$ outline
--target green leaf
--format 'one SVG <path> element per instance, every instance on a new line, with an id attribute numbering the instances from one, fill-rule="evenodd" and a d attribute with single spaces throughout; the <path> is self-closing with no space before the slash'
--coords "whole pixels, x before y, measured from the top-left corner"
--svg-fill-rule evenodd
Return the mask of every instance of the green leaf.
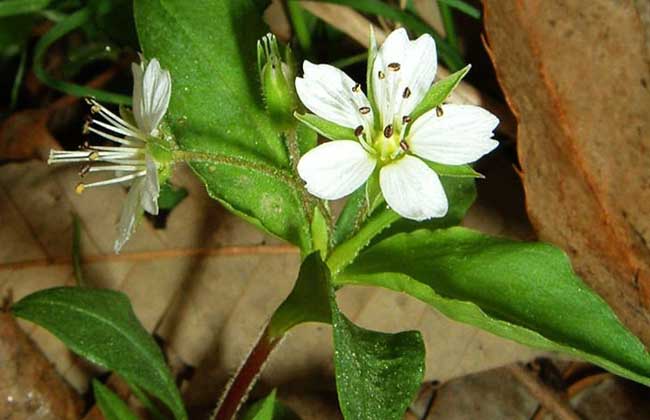
<path id="1" fill-rule="evenodd" d="M 138 420 L 138 417 L 132 412 L 124 401 L 107 387 L 97 380 L 93 380 L 92 382 L 95 400 L 102 414 L 106 420 Z"/>
<path id="2" fill-rule="evenodd" d="M 123 293 L 105 289 L 96 289 L 72 287 L 57 287 L 36 292 L 22 299 L 13 306 L 12 311 L 16 316 L 33 322 L 48 330 L 64 342 L 72 351 L 98 365 L 116 372 L 128 382 L 140 387 L 165 403 L 173 413 L 176 419 L 183 419 L 187 418 L 179 392 L 165 363 L 162 353 L 153 339 L 138 321 L 127 297 Z"/>
<path id="3" fill-rule="evenodd" d="M 240 420 L 299 420 L 299 417 L 289 409 L 280 403 L 276 396 L 276 390 L 274 389 L 267 397 L 253 404 L 244 414 Z"/>
<path id="4" fill-rule="evenodd" d="M 434 109 L 443 103 L 444 101 L 458 85 L 471 68 L 471 64 L 456 72 L 451 74 L 445 78 L 433 84 L 423 99 L 415 108 L 410 115 L 413 120 L 415 120 L 423 114 Z"/>
<path id="5" fill-rule="evenodd" d="M 476 192 L 473 178 L 453 177 L 441 177 L 441 181 L 445 190 L 449 204 L 448 214 L 441 218 L 436 218 L 421 222 L 414 221 L 400 218 L 396 213 L 386 207 L 376 210 L 365 223 L 361 223 L 351 215 L 356 207 L 359 211 L 363 202 L 358 192 L 351 196 L 342 213 L 337 222 L 334 233 L 335 240 L 339 240 L 347 234 L 347 239 L 333 250 L 327 261 L 329 268 L 335 275 L 354 259 L 362 249 L 372 242 L 399 232 L 410 231 L 421 228 L 436 229 L 453 226 L 460 222 L 475 199 Z M 351 233 L 355 234 L 350 237 Z"/>
<path id="6" fill-rule="evenodd" d="M 335 351 L 335 370 L 337 391 L 342 412 L 346 420 L 369 420 L 380 419 L 384 420 L 403 419 L 405 412 L 423 381 L 425 350 L 423 341 L 419 332 L 413 331 L 390 334 L 371 331 L 357 326 L 348 320 L 339 310 L 332 292 L 331 299 L 333 332 Z"/>
<path id="7" fill-rule="evenodd" d="M 159 208 L 163 210 L 171 210 L 183 201 L 187 197 L 188 193 L 187 189 L 181 187 L 177 187 L 166 181 L 161 187 L 159 196 L 158 201 Z"/>
<path id="8" fill-rule="evenodd" d="M 273 338 L 278 338 L 293 327 L 304 322 L 318 322 L 329 323 L 331 319 L 329 301 L 329 271 L 321 259 L 319 252 L 313 252 L 302 263 L 297 280 L 291 293 L 274 313 L 268 326 L 269 336 Z"/>
<path id="9" fill-rule="evenodd" d="M 438 231 L 420 230 L 406 234 L 397 234 L 367 249 L 334 280 L 338 284 L 359 284 L 380 286 L 409 294 L 428 303 L 452 319 L 470 324 L 500 336 L 540 349 L 564 352 L 596 364 L 617 374 L 650 386 L 650 358 L 642 343 L 622 325 L 604 301 L 584 284 L 572 270 L 568 257 L 558 249 L 545 243 L 526 243 L 490 237 L 467 229 L 457 227 Z"/>
<path id="10" fill-rule="evenodd" d="M 297 112 L 293 114 L 301 123 L 315 131 L 319 134 L 331 140 L 353 140 L 357 138 L 354 133 L 354 130 L 346 127 L 344 127 L 309 113 L 303 114 Z"/>
<path id="11" fill-rule="evenodd" d="M 155 57 L 171 72 L 173 88 L 167 118 L 174 135 L 194 170 L 206 185 L 210 196 L 221 202 L 229 209 L 257 226 L 306 250 L 311 247 L 309 218 L 313 212 L 301 183 L 291 171 L 290 161 L 283 138 L 274 128 L 264 109 L 257 78 L 256 49 L 257 41 L 266 31 L 261 17 L 262 9 L 255 1 L 195 0 L 189 8 L 186 2 L 170 0 L 140 0 L 134 3 L 135 20 L 142 48 L 147 58 Z"/>

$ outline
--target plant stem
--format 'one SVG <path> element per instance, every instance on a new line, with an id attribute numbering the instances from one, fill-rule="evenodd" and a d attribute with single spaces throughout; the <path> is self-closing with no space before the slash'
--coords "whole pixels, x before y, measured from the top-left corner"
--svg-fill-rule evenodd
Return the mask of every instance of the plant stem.
<path id="1" fill-rule="evenodd" d="M 236 374 L 230 381 L 216 409 L 209 420 L 229 420 L 233 419 L 241 406 L 247 398 L 249 393 L 259 376 L 270 355 L 278 343 L 280 342 L 281 338 L 271 338 L 269 335 L 268 327 L 265 327 L 257 342 L 239 368 Z"/>

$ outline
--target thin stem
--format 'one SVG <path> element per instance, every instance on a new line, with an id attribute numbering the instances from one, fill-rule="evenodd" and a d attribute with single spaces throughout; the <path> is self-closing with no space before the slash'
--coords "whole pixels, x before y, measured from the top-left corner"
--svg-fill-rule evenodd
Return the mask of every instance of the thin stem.
<path id="1" fill-rule="evenodd" d="M 303 54 L 309 56 L 311 49 L 312 42 L 311 39 L 311 35 L 305 19 L 305 12 L 302 8 L 299 3 L 289 1 L 286 5 L 293 29 Z"/>
<path id="2" fill-rule="evenodd" d="M 557 392 L 546 385 L 535 375 L 522 365 L 518 363 L 507 367 L 512 374 L 546 409 L 559 419 L 564 420 L 580 420 L 581 418 L 576 413 L 563 396 L 559 395 Z"/>
<path id="3" fill-rule="evenodd" d="M 242 404 L 246 401 L 249 393 L 259 376 L 270 355 L 282 338 L 270 339 L 268 328 L 265 327 L 260 337 L 234 376 L 229 383 L 216 409 L 211 416 L 209 420 L 230 420 L 234 418 Z"/>
<path id="4" fill-rule="evenodd" d="M 450 46 L 459 52 L 459 44 L 458 35 L 456 31 L 452 10 L 450 6 L 442 2 L 438 1 L 438 5 L 439 9 L 446 35 L 446 39 Z"/>
<path id="5" fill-rule="evenodd" d="M 330 64 L 335 67 L 342 68 L 348 67 L 362 62 L 367 60 L 368 54 L 367 52 L 363 52 L 358 54 L 343 58 L 335 61 Z"/>

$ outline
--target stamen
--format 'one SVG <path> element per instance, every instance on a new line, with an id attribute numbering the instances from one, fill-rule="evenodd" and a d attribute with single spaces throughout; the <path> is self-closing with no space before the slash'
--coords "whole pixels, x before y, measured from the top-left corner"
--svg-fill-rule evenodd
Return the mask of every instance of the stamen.
<path id="1" fill-rule="evenodd" d="M 361 86 L 358 82 L 356 85 L 352 87 L 352 92 L 355 92 L 356 93 L 360 91 L 360 88 Z"/>
<path id="2" fill-rule="evenodd" d="M 369 113 L 372 110 L 368 107 L 364 106 L 364 107 L 359 108 L 359 112 L 364 115 Z"/>
<path id="3" fill-rule="evenodd" d="M 93 127 L 88 127 L 88 131 L 91 132 L 95 133 L 102 137 L 117 143 L 125 145 L 134 145 L 134 143 L 133 142 L 123 138 L 119 137 L 113 135 L 97 129 Z"/>
<path id="4" fill-rule="evenodd" d="M 404 90 L 402 95 L 405 99 L 410 97 L 411 95 L 411 91 L 408 86 Z"/>
<path id="5" fill-rule="evenodd" d="M 75 187 L 75 189 L 74 189 L 77 194 L 82 194 L 85 189 L 85 184 L 81 183 L 78 183 Z"/>
<path id="6" fill-rule="evenodd" d="M 378 77 L 380 80 L 385 78 L 385 74 L 384 72 L 380 70 L 379 72 L 378 70 Z"/>
<path id="7" fill-rule="evenodd" d="M 85 165 L 80 169 L 79 174 L 80 177 L 84 177 L 85 175 L 89 173 L 91 168 L 90 165 Z"/>
<path id="8" fill-rule="evenodd" d="M 84 123 L 83 127 L 82 132 L 83 135 L 87 135 L 89 133 L 90 123 L 91 125 L 91 120 L 87 119 Z"/>
<path id="9" fill-rule="evenodd" d="M 92 105 L 91 112 L 95 109 L 104 117 L 111 122 L 113 122 L 117 125 L 120 125 L 137 133 L 139 132 L 138 128 L 127 122 L 120 117 L 110 111 L 97 102 L 93 99 L 87 99 L 87 102 Z"/>
<path id="10" fill-rule="evenodd" d="M 89 188 L 103 186 L 125 182 L 146 175 L 146 169 L 138 172 L 133 173 L 123 176 L 101 181 L 86 184 L 82 184 L 81 190 L 82 192 L 85 188 Z M 77 189 L 80 188 L 78 184 Z"/>
<path id="11" fill-rule="evenodd" d="M 126 136 L 137 137 L 138 133 L 134 133 L 132 130 L 126 129 L 121 126 L 119 126 L 108 124 L 98 120 L 92 120 L 91 119 L 90 124 L 95 124 L 105 128 L 119 134 L 125 135 Z"/>
<path id="12" fill-rule="evenodd" d="M 359 126 L 355 128 L 354 133 L 356 137 L 357 137 L 361 136 L 364 130 L 364 127 L 361 125 L 359 125 Z"/>
<path id="13" fill-rule="evenodd" d="M 384 129 L 383 133 L 386 138 L 388 138 L 392 137 L 393 133 L 393 128 L 392 124 L 388 124 Z"/>
<path id="14" fill-rule="evenodd" d="M 406 115 L 405 114 L 402 118 L 402 123 L 404 124 L 409 123 L 413 120 L 412 119 L 410 116 Z"/>
<path id="15" fill-rule="evenodd" d="M 406 141 L 402 140 L 401 142 L 400 140 L 400 146 L 403 151 L 408 151 L 409 149 L 408 143 Z"/>
<path id="16" fill-rule="evenodd" d="M 135 171 L 142 170 L 144 166 L 126 165 L 107 165 L 105 166 L 97 166 L 89 167 L 88 172 L 114 171 L 126 171 L 130 172 Z"/>
<path id="17" fill-rule="evenodd" d="M 436 116 L 438 117 L 442 117 L 444 114 L 443 108 L 441 106 L 437 106 L 436 109 Z"/>
<path id="18" fill-rule="evenodd" d="M 399 63 L 395 62 L 388 64 L 388 69 L 392 71 L 399 71 L 401 67 Z"/>

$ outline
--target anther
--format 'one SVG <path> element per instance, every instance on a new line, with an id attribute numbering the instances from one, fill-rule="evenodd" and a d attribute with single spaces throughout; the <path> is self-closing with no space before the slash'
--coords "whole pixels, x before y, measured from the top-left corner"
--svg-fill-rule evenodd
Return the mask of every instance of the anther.
<path id="1" fill-rule="evenodd" d="M 358 83 L 356 84 L 352 87 L 352 92 L 359 92 L 361 85 Z"/>
<path id="2" fill-rule="evenodd" d="M 90 120 L 86 120 L 83 126 L 82 133 L 82 134 L 86 135 L 90 132 L 90 128 L 91 122 Z"/>
<path id="3" fill-rule="evenodd" d="M 91 167 L 90 165 L 85 165 L 80 169 L 79 174 L 80 177 L 84 177 L 90 171 Z"/>
<path id="4" fill-rule="evenodd" d="M 400 146 L 403 151 L 408 151 L 409 149 L 408 143 L 406 141 L 402 140 L 401 142 L 400 140 Z"/>
<path id="5" fill-rule="evenodd" d="M 354 131 L 355 136 L 358 137 L 363 133 L 364 129 L 365 128 L 361 125 L 359 125 Z"/>
<path id="6" fill-rule="evenodd" d="M 93 103 L 92 98 L 88 97 L 83 98 L 88 105 L 93 105 Z"/>
<path id="7" fill-rule="evenodd" d="M 98 159 L 99 157 L 99 153 L 95 151 L 93 151 L 88 155 L 88 159 L 92 161 L 94 161 Z"/>
<path id="8" fill-rule="evenodd" d="M 368 107 L 364 106 L 364 107 L 359 108 L 359 112 L 362 114 L 367 114 L 369 113 L 371 109 Z"/>
<path id="9" fill-rule="evenodd" d="M 442 117 L 444 114 L 443 108 L 441 106 L 437 106 L 436 109 L 436 116 L 438 117 Z"/>
<path id="10" fill-rule="evenodd" d="M 412 119 L 410 116 L 406 115 L 405 114 L 402 118 L 402 123 L 404 124 L 409 123 L 413 120 Z"/>
<path id="11" fill-rule="evenodd" d="M 378 77 L 379 79 L 383 79 L 385 78 L 385 74 L 384 72 L 380 70 L 379 72 L 378 70 Z"/>
<path id="12" fill-rule="evenodd" d="M 99 105 L 95 104 L 93 104 L 90 109 L 91 113 L 99 113 L 101 111 L 101 107 Z"/>
<path id="13" fill-rule="evenodd" d="M 402 98 L 406 98 L 410 97 L 411 94 L 411 90 L 407 87 L 406 87 L 403 92 L 402 96 L 404 97 Z"/>
<path id="14" fill-rule="evenodd" d="M 85 184 L 81 183 L 78 183 L 75 187 L 75 189 L 74 189 L 77 194 L 82 194 L 85 189 Z"/>
<path id="15" fill-rule="evenodd" d="M 401 67 L 399 63 L 395 62 L 388 64 L 388 69 L 394 71 L 399 71 Z"/>
<path id="16" fill-rule="evenodd" d="M 388 138 L 392 137 L 393 133 L 393 128 L 392 124 L 388 124 L 384 129 L 383 133 L 386 138 Z"/>

